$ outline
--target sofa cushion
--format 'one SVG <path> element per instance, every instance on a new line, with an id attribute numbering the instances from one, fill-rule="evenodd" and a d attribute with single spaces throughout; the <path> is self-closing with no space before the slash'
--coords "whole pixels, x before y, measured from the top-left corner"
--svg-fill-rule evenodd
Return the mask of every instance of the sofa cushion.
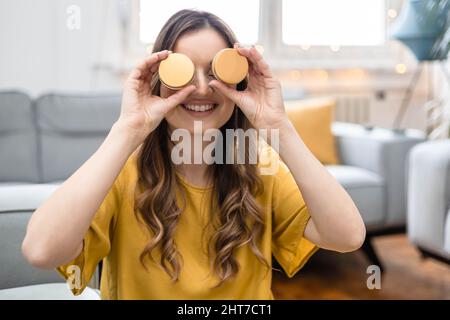
<path id="1" fill-rule="evenodd" d="M 326 167 L 331 174 L 336 178 L 349 194 L 355 203 L 368 229 L 375 229 L 379 226 L 382 226 L 386 219 L 385 214 L 386 210 L 385 205 L 385 188 L 383 179 L 378 175 L 367 170 L 355 167 L 342 165 L 328 165 Z"/>
<path id="2" fill-rule="evenodd" d="M 54 271 L 45 271 L 34 268 L 26 261 L 21 252 L 21 245 L 25 235 L 26 227 L 33 211 L 40 206 L 45 199 L 49 197 L 59 184 L 40 184 L 2 183 L 0 186 L 0 254 L 0 289 L 17 287 L 27 285 L 62 281 L 59 275 Z"/>
<path id="3" fill-rule="evenodd" d="M 50 270 L 42 270 L 32 267 L 23 256 L 21 250 L 21 245 L 24 238 L 27 225 L 32 212 L 30 211 L 26 212 L 0 212 L 0 285 L 0 289 L 12 288 L 20 286 L 35 284 L 40 284 L 54 282 L 62 282 L 61 278 L 56 271 Z"/>
<path id="4" fill-rule="evenodd" d="M 34 115 L 32 107 L 33 105 L 31 100 L 26 94 L 19 92 L 0 92 L 0 164 L 0 181 L 14 181 L 39 182 L 38 164 L 36 127 L 33 120 Z"/>
<path id="5" fill-rule="evenodd" d="M 83 164 L 98 148 L 105 138 L 111 127 L 118 118 L 120 113 L 121 99 L 120 95 L 79 95 L 75 96 L 55 94 L 50 94 L 39 97 L 36 102 L 36 110 L 41 142 L 40 162 L 43 182 L 51 182 L 57 180 L 65 180 Z"/>
<path id="6" fill-rule="evenodd" d="M 401 133 L 384 128 L 366 128 L 360 125 L 347 123 L 334 123 L 332 128 L 337 141 L 341 164 L 362 168 L 378 174 L 384 181 L 386 188 L 386 227 L 396 227 L 405 225 L 406 217 L 406 189 L 408 161 L 408 154 L 412 147 L 423 141 L 425 137 L 423 132 L 415 129 L 408 129 Z"/>
<path id="7" fill-rule="evenodd" d="M 324 164 L 339 164 L 337 149 L 331 128 L 334 116 L 334 110 L 336 102 L 334 98 L 311 98 L 302 100 L 290 101 L 285 101 L 286 111 L 290 120 L 298 133 L 304 142 L 318 160 Z"/>
<path id="8" fill-rule="evenodd" d="M 48 284 L 34 285 L 8 289 L 0 290 L 0 300 L 100 300 L 100 295 L 98 291 L 87 287 L 79 296 L 74 296 L 66 283 L 50 283 Z"/>

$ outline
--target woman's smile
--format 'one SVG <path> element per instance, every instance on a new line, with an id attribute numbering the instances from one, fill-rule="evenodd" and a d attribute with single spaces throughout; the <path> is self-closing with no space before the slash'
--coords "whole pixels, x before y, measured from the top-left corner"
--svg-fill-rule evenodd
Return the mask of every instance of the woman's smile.
<path id="1" fill-rule="evenodd" d="M 180 104 L 184 111 L 188 113 L 190 115 L 196 117 L 202 117 L 207 116 L 211 114 L 220 106 L 218 103 L 211 101 L 190 101 Z"/>

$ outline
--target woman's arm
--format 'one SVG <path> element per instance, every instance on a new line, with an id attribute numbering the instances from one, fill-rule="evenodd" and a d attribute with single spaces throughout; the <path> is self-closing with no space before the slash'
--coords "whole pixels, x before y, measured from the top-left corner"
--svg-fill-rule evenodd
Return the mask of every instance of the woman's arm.
<path id="1" fill-rule="evenodd" d="M 353 251 L 361 246 L 365 238 L 365 227 L 359 212 L 351 198 L 343 188 L 336 180 L 311 153 L 305 145 L 288 119 L 284 106 L 280 83 L 274 76 L 267 63 L 255 48 L 243 48 L 235 43 L 235 48 L 244 56 L 248 58 L 250 65 L 248 85 L 246 91 L 238 91 L 216 80 L 211 80 L 210 85 L 223 93 L 237 104 L 256 129 L 279 130 L 279 147 L 277 151 L 290 170 L 301 192 L 309 211 L 311 218 L 308 223 L 305 232 L 305 237 L 320 247 L 341 252 Z"/>
<path id="2" fill-rule="evenodd" d="M 95 214 L 128 158 L 137 146 L 135 138 L 120 123 L 116 121 L 105 140 L 96 152 L 43 203 L 33 214 L 29 222 L 22 246 L 22 252 L 29 262 L 36 267 L 50 269 L 68 262 L 77 256 L 82 249 L 82 240 Z"/>
<path id="3" fill-rule="evenodd" d="M 353 201 L 345 190 L 338 182 L 312 154 L 301 139 L 289 120 L 280 126 L 279 153 L 283 161 L 287 165 L 301 192 L 309 211 L 311 217 L 305 229 L 305 237 L 312 242 L 322 248 L 343 252 L 353 251 L 361 247 L 365 238 L 365 226 L 360 214 Z"/>
<path id="4" fill-rule="evenodd" d="M 137 68 L 133 70 L 125 83 L 124 87 L 120 117 L 113 126 L 105 140 L 96 152 L 47 199 L 33 214 L 29 222 L 26 234 L 22 244 L 22 251 L 27 260 L 33 265 L 40 268 L 51 269 L 69 262 L 79 254 L 83 248 L 83 239 L 96 213 L 130 155 L 159 124 L 167 112 L 174 108 L 186 98 L 194 90 L 196 86 L 189 86 L 165 99 L 151 95 L 151 80 L 161 60 L 167 58 L 169 51 L 165 50 L 153 54 L 142 62 Z"/>

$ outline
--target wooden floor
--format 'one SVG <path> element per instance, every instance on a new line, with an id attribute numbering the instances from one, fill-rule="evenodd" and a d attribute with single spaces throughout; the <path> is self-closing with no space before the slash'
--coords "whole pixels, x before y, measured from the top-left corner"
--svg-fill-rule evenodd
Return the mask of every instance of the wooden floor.
<path id="1" fill-rule="evenodd" d="M 381 289 L 368 290 L 366 282 L 370 274 L 366 274 L 369 263 L 362 252 L 358 251 L 353 253 L 341 254 L 329 251 L 319 250 L 309 261 L 305 266 L 294 278 L 290 279 L 279 272 L 274 272 L 272 289 L 276 299 L 450 299 L 450 265 L 431 259 L 422 259 L 420 254 L 413 245 L 409 243 L 405 235 L 381 236 L 374 240 L 375 247 L 385 266 L 385 271 L 381 277 Z"/>

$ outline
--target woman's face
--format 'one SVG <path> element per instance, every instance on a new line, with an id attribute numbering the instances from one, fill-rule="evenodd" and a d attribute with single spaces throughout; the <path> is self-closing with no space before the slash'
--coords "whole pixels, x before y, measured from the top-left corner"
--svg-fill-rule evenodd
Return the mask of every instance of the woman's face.
<path id="1" fill-rule="evenodd" d="M 220 50 L 228 47 L 224 39 L 214 30 L 210 28 L 206 28 L 200 30 L 185 34 L 177 40 L 173 52 L 184 54 L 190 58 L 194 64 L 195 68 L 195 75 L 192 83 L 196 86 L 196 90 L 180 105 L 171 110 L 165 117 L 171 129 L 183 128 L 189 130 L 192 134 L 194 131 L 194 121 L 202 121 L 202 131 L 209 129 L 217 129 L 223 126 L 230 118 L 234 109 L 234 102 L 209 86 L 208 82 L 214 79 L 211 63 L 214 57 Z M 177 92 L 170 89 L 161 84 L 160 91 L 161 97 L 165 98 Z M 206 111 L 194 111 L 200 109 Z M 235 88 L 237 86 L 229 86 Z"/>

